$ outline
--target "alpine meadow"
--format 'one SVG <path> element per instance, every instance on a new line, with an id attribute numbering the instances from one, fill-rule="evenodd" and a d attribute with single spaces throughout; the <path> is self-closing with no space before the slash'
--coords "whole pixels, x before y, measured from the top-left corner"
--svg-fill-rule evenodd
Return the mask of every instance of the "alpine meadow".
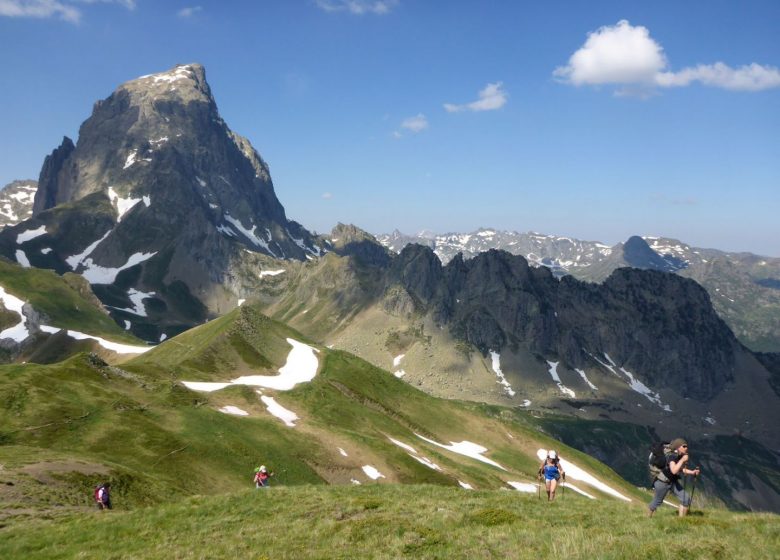
<path id="1" fill-rule="evenodd" d="M 776 139 L 780 124 L 780 3 L 758 0 L 745 4 L 582 2 L 419 3 L 406 0 L 309 0 L 184 4 L 138 0 L 0 0 L 0 54 L 6 86 L 0 92 L 0 341 L 0 559 L 139 558 L 370 559 L 575 558 L 780 558 L 780 153 Z"/>

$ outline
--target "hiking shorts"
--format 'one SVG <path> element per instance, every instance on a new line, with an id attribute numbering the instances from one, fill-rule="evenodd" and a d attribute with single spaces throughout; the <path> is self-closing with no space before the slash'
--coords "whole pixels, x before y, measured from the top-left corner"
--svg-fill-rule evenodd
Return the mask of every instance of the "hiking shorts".
<path id="1" fill-rule="evenodd" d="M 654 496 L 652 501 L 649 505 L 649 510 L 654 511 L 659 507 L 670 490 L 676 495 L 680 502 L 685 507 L 690 507 L 691 502 L 691 498 L 689 494 L 685 492 L 679 480 L 667 483 L 657 479 L 653 482 Z"/>

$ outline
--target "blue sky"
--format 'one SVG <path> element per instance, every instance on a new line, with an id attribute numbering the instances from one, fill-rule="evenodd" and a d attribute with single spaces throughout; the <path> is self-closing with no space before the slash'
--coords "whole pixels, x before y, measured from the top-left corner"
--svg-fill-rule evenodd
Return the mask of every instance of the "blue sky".
<path id="1" fill-rule="evenodd" d="M 780 256 L 780 1 L 578 2 L 371 0 L 186 1 L 118 0 L 0 0 L 0 184 L 19 178 L 37 178 L 43 158 L 67 135 L 75 139 L 95 100 L 107 97 L 119 83 L 181 63 L 202 62 L 223 117 L 232 129 L 248 138 L 269 164 L 276 191 L 289 217 L 320 233 L 339 222 L 354 223 L 370 232 L 468 231 L 481 227 L 543 232 L 614 243 L 634 234 L 673 236 L 694 245 Z"/>

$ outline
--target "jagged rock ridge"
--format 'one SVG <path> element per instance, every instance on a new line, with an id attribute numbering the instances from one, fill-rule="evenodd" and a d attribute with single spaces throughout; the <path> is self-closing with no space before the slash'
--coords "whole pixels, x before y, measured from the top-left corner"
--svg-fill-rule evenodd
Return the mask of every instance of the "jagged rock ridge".
<path id="1" fill-rule="evenodd" d="M 660 237 L 633 237 L 612 247 L 599 242 L 581 240 L 532 232 L 522 233 L 489 229 L 482 229 L 468 234 L 452 233 L 441 235 L 423 232 L 411 237 L 395 231 L 391 234 L 378 235 L 377 240 L 398 254 L 409 242 L 429 246 L 445 265 L 460 252 L 467 259 L 491 249 L 501 249 L 526 258 L 531 265 L 548 267 L 557 278 L 570 274 L 578 278 L 594 282 L 603 282 L 615 269 L 627 266 L 671 272 L 696 280 L 707 290 L 717 311 L 741 341 L 753 350 L 766 351 L 780 351 L 780 259 L 745 253 L 738 253 L 694 247 L 675 239 Z"/>
<path id="2" fill-rule="evenodd" d="M 613 356 L 628 370 L 641 371 L 653 387 L 673 387 L 686 397 L 706 400 L 714 396 L 733 378 L 735 354 L 742 349 L 729 329 L 713 310 L 707 292 L 693 281 L 665 273 L 624 268 L 616 270 L 602 285 L 580 282 L 569 276 L 559 281 L 545 268 L 530 267 L 524 258 L 501 251 L 491 250 L 467 261 L 458 255 L 444 267 L 430 248 L 409 244 L 393 263 L 391 277 L 408 291 L 419 306 L 484 353 L 520 346 L 541 357 L 562 359 L 571 368 L 594 367 L 596 357 Z"/>

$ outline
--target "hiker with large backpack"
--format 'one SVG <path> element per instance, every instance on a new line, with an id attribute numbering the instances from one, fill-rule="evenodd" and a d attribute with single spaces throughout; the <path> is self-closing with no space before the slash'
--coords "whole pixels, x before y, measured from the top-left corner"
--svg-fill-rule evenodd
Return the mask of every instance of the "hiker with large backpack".
<path id="1" fill-rule="evenodd" d="M 549 450 L 547 455 L 539 470 L 539 478 L 544 480 L 549 502 L 555 500 L 555 494 L 558 482 L 562 478 L 565 483 L 565 473 L 562 468 L 558 454 L 553 450 Z"/>
<path id="2" fill-rule="evenodd" d="M 677 438 L 667 445 L 661 444 L 653 444 L 649 460 L 654 496 L 649 506 L 649 516 L 653 515 L 655 511 L 661 504 L 671 489 L 680 501 L 679 516 L 683 517 L 687 514 L 691 504 L 691 497 L 684 489 L 680 480 L 683 475 L 692 475 L 697 477 L 700 473 L 700 468 L 691 469 L 686 466 L 690 459 L 687 442 L 681 438 Z"/>
<path id="3" fill-rule="evenodd" d="M 94 498 L 96 502 L 97 508 L 102 511 L 103 510 L 108 510 L 112 509 L 112 505 L 110 495 L 110 488 L 111 486 L 109 482 L 106 482 L 95 487 L 94 494 Z"/>
<path id="4" fill-rule="evenodd" d="M 263 465 L 255 469 L 255 474 L 253 479 L 256 488 L 267 488 L 270 484 L 270 477 L 274 476 L 274 472 L 268 473 L 266 466 Z"/>

